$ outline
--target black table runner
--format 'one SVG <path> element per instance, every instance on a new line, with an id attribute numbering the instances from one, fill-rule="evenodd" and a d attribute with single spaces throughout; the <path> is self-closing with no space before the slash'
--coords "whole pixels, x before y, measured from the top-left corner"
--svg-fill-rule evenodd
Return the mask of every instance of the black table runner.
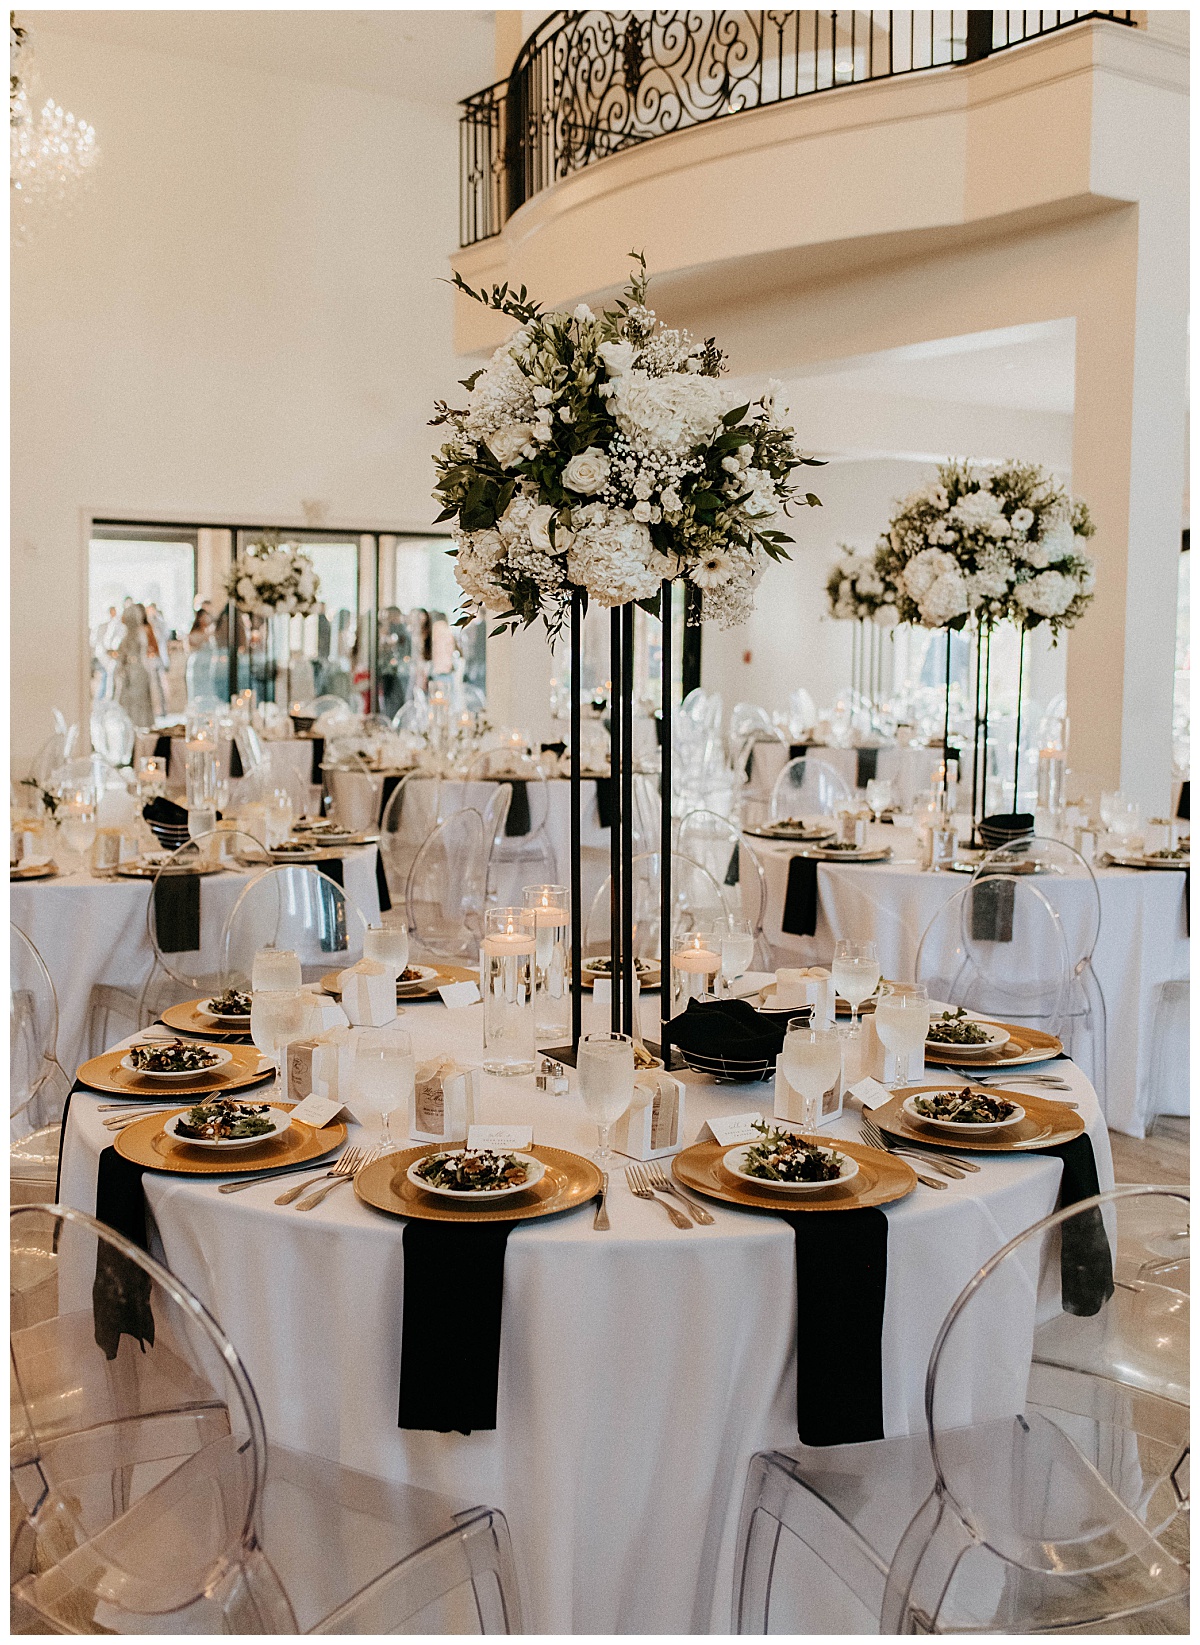
<path id="1" fill-rule="evenodd" d="M 528 793 L 528 779 L 507 777 L 500 780 L 508 783 L 511 787 L 512 795 L 505 823 L 505 833 L 507 837 L 518 837 L 528 835 L 531 830 L 531 817 Z"/>
<path id="2" fill-rule="evenodd" d="M 505 1250 L 514 1222 L 467 1223 L 408 1220 L 403 1231 L 404 1281 L 398 1427 L 408 1429 L 463 1433 L 496 1429 L 496 1418 Z"/>
<path id="3" fill-rule="evenodd" d="M 801 1442 L 812 1447 L 854 1443 L 883 1438 L 882 1337 L 887 1271 L 888 1220 L 881 1208 L 868 1207 L 849 1211 L 780 1213 L 794 1230 L 796 1253 L 797 1333 L 797 1431 Z"/>
<path id="4" fill-rule="evenodd" d="M 607 829 L 611 828 L 614 803 L 613 777 L 609 776 L 595 778 L 598 819 L 601 828 Z"/>
<path id="5" fill-rule="evenodd" d="M 150 1277 L 132 1261 L 108 1245 L 98 1244 L 93 1291 L 93 1324 L 95 1340 L 110 1361 L 117 1356 L 122 1334 L 130 1335 L 140 1347 L 154 1344 L 155 1325 L 150 1303 L 152 1284 Z M 111 1146 L 102 1151 L 98 1161 L 96 1219 L 148 1252 L 148 1232 L 142 1180 L 144 1168 L 128 1161 Z"/>
<path id="6" fill-rule="evenodd" d="M 198 874 L 170 873 L 158 875 L 153 886 L 154 917 L 158 947 L 164 953 L 196 953 L 201 947 L 201 878 Z"/>
<path id="7" fill-rule="evenodd" d="M 876 780 L 879 748 L 857 748 L 856 753 L 856 788 L 864 788 L 869 780 Z"/>
<path id="8" fill-rule="evenodd" d="M 1095 1316 L 1114 1292 L 1112 1259 L 1100 1209 L 1094 1208 L 1061 1227 L 1061 1292 L 1064 1312 L 1083 1317 Z M 1058 1208 L 1063 1209 L 1100 1193 L 1093 1145 L 1089 1136 L 1085 1133 L 1064 1144 L 1031 1151 L 1058 1158 L 1063 1163 Z"/>
<path id="9" fill-rule="evenodd" d="M 794 935 L 810 937 L 815 935 L 818 915 L 818 895 L 817 860 L 793 855 L 788 864 L 788 878 L 781 924 L 782 931 Z"/>

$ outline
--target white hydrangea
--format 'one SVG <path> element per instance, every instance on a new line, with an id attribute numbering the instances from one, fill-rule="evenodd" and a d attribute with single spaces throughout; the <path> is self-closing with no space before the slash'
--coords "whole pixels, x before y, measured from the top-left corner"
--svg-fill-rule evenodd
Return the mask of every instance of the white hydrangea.
<path id="1" fill-rule="evenodd" d="M 596 603 L 606 608 L 654 596 L 663 578 L 671 573 L 672 561 L 655 550 L 649 530 L 626 510 L 592 505 L 574 512 L 574 527 L 568 552 L 567 573 L 572 582 L 583 585 Z"/>
<path id="2" fill-rule="evenodd" d="M 1007 592 L 1011 580 L 1012 564 L 1008 554 L 998 549 L 984 549 L 977 557 L 976 571 L 968 577 L 969 592 L 974 597 L 973 603 L 979 598 L 999 598 Z"/>
<path id="3" fill-rule="evenodd" d="M 458 551 L 454 561 L 454 571 L 457 582 L 470 599 L 489 610 L 505 610 L 510 604 L 509 595 L 491 574 L 506 557 L 509 548 L 497 530 L 488 530 L 472 533 L 456 530 L 452 536 Z"/>
<path id="4" fill-rule="evenodd" d="M 995 534 L 995 527 L 1000 526 L 999 535 L 1007 535 L 1007 522 L 1004 517 L 1001 500 L 988 489 L 983 488 L 963 495 L 949 512 L 949 519 L 964 529 L 982 531 Z"/>
<path id="5" fill-rule="evenodd" d="M 875 624 L 882 628 L 889 628 L 897 625 L 899 621 L 899 614 L 896 606 L 888 601 L 878 606 L 873 614 L 872 619 Z"/>
<path id="6" fill-rule="evenodd" d="M 778 498 L 773 479 L 767 471 L 747 467 L 744 476 L 744 485 L 749 488 L 749 494 L 741 505 L 747 515 L 754 519 L 767 520 L 778 512 Z"/>
<path id="7" fill-rule="evenodd" d="M 970 597 L 966 581 L 961 572 L 956 568 L 937 577 L 919 603 L 923 626 L 942 627 L 956 617 L 966 614 L 971 608 Z"/>
<path id="8" fill-rule="evenodd" d="M 1014 590 L 1014 598 L 1016 602 L 1030 611 L 1040 616 L 1050 618 L 1063 615 L 1080 592 L 1080 584 L 1073 578 L 1052 570 L 1048 570 L 1025 582 L 1018 584 Z"/>
<path id="9" fill-rule="evenodd" d="M 1048 532 L 1043 532 L 1040 541 L 1045 554 L 1045 560 L 1041 563 L 1053 565 L 1067 558 L 1076 551 L 1076 538 L 1069 521 L 1061 520 L 1054 523 Z"/>
<path id="10" fill-rule="evenodd" d="M 950 554 L 938 548 L 928 548 L 917 553 L 904 569 L 902 581 L 906 592 L 919 606 L 929 590 L 940 577 L 958 573 L 957 560 Z"/>
<path id="11" fill-rule="evenodd" d="M 728 629 L 744 623 L 754 611 L 754 582 L 758 563 L 754 557 L 742 554 L 730 554 L 730 574 L 721 582 L 702 587 L 702 615 L 705 622 L 713 622 L 721 629 Z M 690 575 L 696 581 L 694 570 Z"/>
<path id="12" fill-rule="evenodd" d="M 621 375 L 612 386 L 610 405 L 619 428 L 629 439 L 666 452 L 684 453 L 714 437 L 723 416 L 735 404 L 731 389 L 715 378 L 696 374 L 678 373 L 664 377 L 652 377 L 638 369 Z"/>

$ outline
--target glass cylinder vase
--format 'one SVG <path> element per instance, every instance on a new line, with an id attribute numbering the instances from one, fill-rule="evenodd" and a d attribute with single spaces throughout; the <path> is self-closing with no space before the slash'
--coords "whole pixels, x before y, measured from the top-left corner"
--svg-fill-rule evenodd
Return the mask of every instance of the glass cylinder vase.
<path id="1" fill-rule="evenodd" d="M 702 932 L 694 932 L 675 938 L 671 945 L 670 978 L 673 1015 L 686 1009 L 691 1000 L 706 1002 L 716 999 L 716 985 L 721 963 L 718 941 Z"/>
<path id="2" fill-rule="evenodd" d="M 522 893 L 525 910 L 533 915 L 535 942 L 534 1006 L 537 1041 L 542 1044 L 558 1045 L 571 1035 L 571 1018 L 569 955 L 570 933 L 570 902 L 567 886 L 553 884 L 538 884 L 524 887 Z"/>
<path id="3" fill-rule="evenodd" d="M 533 1074 L 536 1061 L 536 1036 L 534 998 L 534 981 L 536 966 L 536 928 L 532 909 L 509 907 L 488 910 L 481 948 L 480 981 L 484 1006 L 484 1071 L 493 1075 Z"/>

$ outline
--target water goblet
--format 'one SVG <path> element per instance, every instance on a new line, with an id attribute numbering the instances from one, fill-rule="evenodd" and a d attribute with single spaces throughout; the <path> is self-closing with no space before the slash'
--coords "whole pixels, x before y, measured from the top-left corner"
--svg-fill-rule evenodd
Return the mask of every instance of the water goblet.
<path id="1" fill-rule="evenodd" d="M 398 1147 L 406 1131 L 409 1109 L 415 1093 L 415 1062 L 410 1036 L 403 1030 L 388 1026 L 384 1029 L 362 1031 L 357 1038 L 353 1068 L 354 1105 L 356 1117 L 376 1142 L 390 1150 Z"/>
<path id="2" fill-rule="evenodd" d="M 377 927 L 368 927 L 363 936 L 363 956 L 384 965 L 393 975 L 393 981 L 397 980 L 408 967 L 410 947 L 407 925 L 402 921 L 392 925 Z"/>
<path id="3" fill-rule="evenodd" d="M 875 823 L 880 823 L 882 815 L 893 803 L 893 788 L 891 780 L 872 778 L 866 782 L 866 797 L 873 814 Z"/>
<path id="4" fill-rule="evenodd" d="M 97 828 L 96 807 L 91 794 L 85 790 L 77 790 L 63 796 L 59 808 L 59 832 L 67 848 L 78 855 L 80 871 L 86 872 L 88 866 L 87 855 L 95 841 Z"/>
<path id="5" fill-rule="evenodd" d="M 259 1052 L 273 1061 L 275 1072 L 273 1095 L 281 1095 L 281 1072 L 283 1052 L 288 1042 L 300 1036 L 304 1029 L 311 1004 L 311 997 L 299 989 L 272 988 L 255 992 L 252 996 L 251 1021 L 251 1037 Z"/>
<path id="6" fill-rule="evenodd" d="M 877 1002 L 874 1021 L 876 1031 L 885 1049 L 896 1055 L 895 1076 L 888 1088 L 894 1090 L 908 1084 L 910 1077 L 910 1057 L 922 1048 L 928 1035 L 930 1022 L 930 1005 L 927 987 L 922 984 L 888 984 L 882 988 Z"/>
<path id="7" fill-rule="evenodd" d="M 585 1035 L 580 1039 L 577 1056 L 577 1069 L 584 1108 L 589 1117 L 597 1125 L 598 1145 L 592 1159 L 603 1172 L 609 1169 L 613 1157 L 608 1143 L 610 1127 L 626 1112 L 632 1100 L 634 1083 L 634 1055 L 632 1037 L 623 1034 L 602 1032 Z"/>
<path id="8" fill-rule="evenodd" d="M 859 1007 L 871 995 L 880 981 L 881 972 L 876 943 L 872 941 L 859 942 L 849 939 L 841 939 L 836 943 L 832 969 L 832 977 L 837 994 L 848 1002 L 851 1008 L 850 1037 L 859 1033 Z"/>
<path id="9" fill-rule="evenodd" d="M 797 1018 L 789 1021 L 780 1055 L 780 1064 L 788 1086 L 801 1100 L 801 1113 L 796 1117 L 805 1130 L 812 1131 L 820 1121 L 824 1097 L 836 1082 L 841 1071 L 842 1043 L 836 1029 L 817 1026 L 806 1019 Z"/>
<path id="10" fill-rule="evenodd" d="M 731 917 L 725 923 L 724 927 L 715 933 L 715 940 L 718 945 L 721 958 L 720 976 L 725 997 L 732 997 L 733 983 L 744 975 L 753 960 L 755 938 L 751 923 L 742 918 Z"/>

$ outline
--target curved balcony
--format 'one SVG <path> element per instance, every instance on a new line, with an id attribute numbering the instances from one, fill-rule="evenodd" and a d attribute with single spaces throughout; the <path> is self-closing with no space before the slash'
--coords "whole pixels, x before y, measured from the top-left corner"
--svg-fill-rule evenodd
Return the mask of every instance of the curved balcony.
<path id="1" fill-rule="evenodd" d="M 525 43 L 508 78 L 466 99 L 460 127 L 460 244 L 466 247 L 495 236 L 522 204 L 552 184 L 622 151 L 690 127 L 851 85 L 970 63 L 1086 20 L 1107 19 L 1130 28 L 1136 16 L 1130 11 L 657 11 L 647 12 L 553 12 Z"/>

